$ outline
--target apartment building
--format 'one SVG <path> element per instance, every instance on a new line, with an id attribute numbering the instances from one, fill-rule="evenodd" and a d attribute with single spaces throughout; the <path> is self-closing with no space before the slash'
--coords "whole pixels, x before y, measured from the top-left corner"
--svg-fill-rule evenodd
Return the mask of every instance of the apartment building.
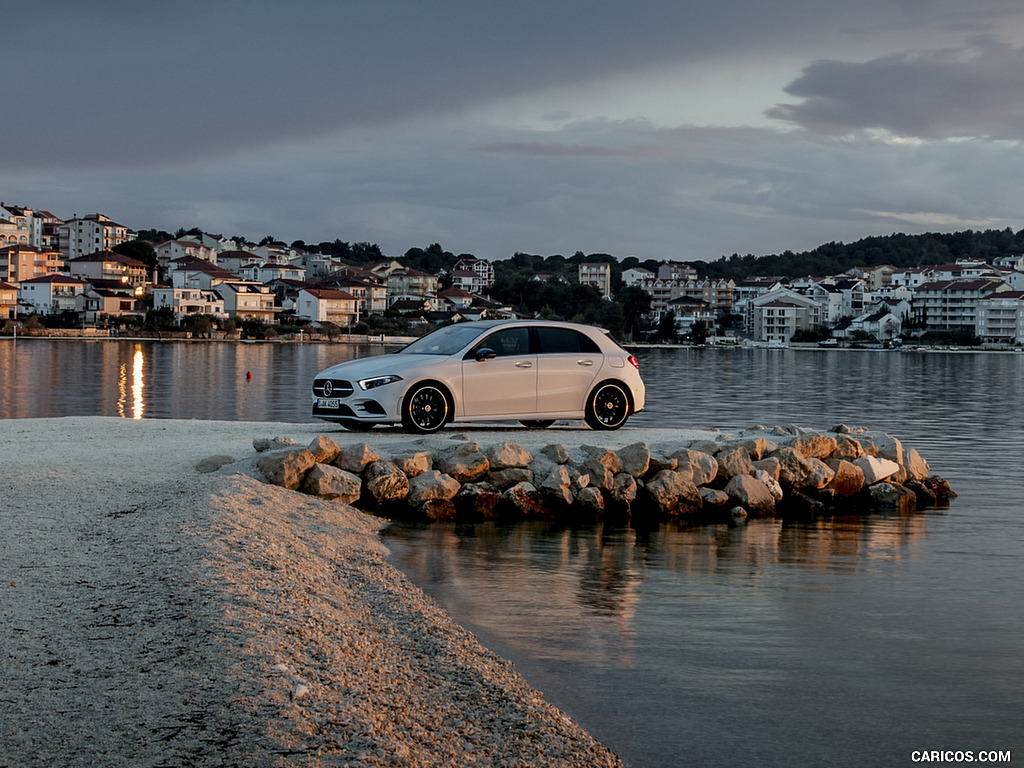
<path id="1" fill-rule="evenodd" d="M 347 327 L 358 321 L 357 312 L 358 302 L 355 297 L 343 290 L 320 288 L 300 289 L 295 308 L 297 317 L 319 322 L 331 322 L 342 327 Z"/>
<path id="2" fill-rule="evenodd" d="M 101 251 L 68 260 L 67 265 L 69 273 L 89 281 L 98 280 L 117 283 L 134 288 L 144 287 L 150 283 L 149 272 L 146 264 L 130 257 L 111 251 Z"/>
<path id="3" fill-rule="evenodd" d="M 781 288 L 748 300 L 746 308 L 746 320 L 748 333 L 754 340 L 772 343 L 788 343 L 796 330 L 811 330 L 822 324 L 823 307 L 811 298 L 787 288 Z"/>
<path id="4" fill-rule="evenodd" d="M 57 314 L 77 310 L 77 296 L 85 291 L 87 283 L 81 279 L 67 275 L 47 275 L 20 282 L 18 299 L 23 312 L 40 315 Z"/>
<path id="5" fill-rule="evenodd" d="M 1024 291 L 1003 291 L 979 299 L 976 309 L 976 323 L 975 332 L 978 337 L 987 342 L 1010 344 L 1024 344 Z"/>
<path id="6" fill-rule="evenodd" d="M 591 285 L 598 289 L 605 299 L 611 299 L 611 264 L 603 262 L 593 263 L 585 262 L 578 265 L 578 282 L 583 285 Z"/>
<path id="7" fill-rule="evenodd" d="M 735 284 L 731 279 L 681 279 L 657 277 L 639 280 L 635 285 L 651 295 L 651 311 L 659 316 L 672 309 L 672 303 L 683 298 L 698 300 L 704 303 L 712 316 L 731 312 L 734 306 L 733 295 Z"/>
<path id="8" fill-rule="evenodd" d="M 999 279 L 984 278 L 960 280 L 942 280 L 925 283 L 915 289 L 913 302 L 915 323 L 921 328 L 928 330 L 957 331 L 957 330 L 975 333 L 977 326 L 977 308 L 980 301 L 987 296 L 1012 291 L 1011 287 Z"/>
<path id="9" fill-rule="evenodd" d="M 62 273 L 65 265 L 62 255 L 59 251 L 45 249 L 20 244 L 0 248 L 0 281 L 16 283 L 42 276 Z"/>
<path id="10" fill-rule="evenodd" d="M 118 245 L 136 239 L 138 234 L 125 226 L 115 222 L 105 215 L 97 213 L 78 218 L 77 217 L 61 224 L 58 229 L 58 248 L 69 259 L 104 250 L 111 250 Z"/>

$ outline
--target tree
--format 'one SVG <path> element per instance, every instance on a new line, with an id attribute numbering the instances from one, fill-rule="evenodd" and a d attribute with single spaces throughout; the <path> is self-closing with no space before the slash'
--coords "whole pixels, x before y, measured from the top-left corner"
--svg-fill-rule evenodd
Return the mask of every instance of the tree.
<path id="1" fill-rule="evenodd" d="M 655 337 L 656 341 L 675 343 L 678 339 L 675 314 L 671 312 L 665 312 L 661 317 Z"/>
<path id="2" fill-rule="evenodd" d="M 642 317 L 651 311 L 651 295 L 637 286 L 625 286 L 619 290 L 615 297 L 615 301 L 622 306 L 623 320 L 623 331 L 625 339 L 632 339 L 639 333 Z"/>
<path id="3" fill-rule="evenodd" d="M 132 258 L 145 264 L 151 269 L 155 270 L 158 265 L 157 256 L 156 252 L 151 243 L 143 240 L 135 240 L 115 245 L 112 249 L 113 252 Z"/>

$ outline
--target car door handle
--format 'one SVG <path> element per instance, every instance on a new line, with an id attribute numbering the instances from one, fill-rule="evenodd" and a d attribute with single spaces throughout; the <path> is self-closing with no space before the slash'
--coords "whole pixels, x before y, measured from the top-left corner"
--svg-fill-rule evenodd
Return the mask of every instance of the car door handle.
<path id="1" fill-rule="evenodd" d="M 593 360 L 580 360 L 576 363 L 581 366 L 591 366 L 594 364 Z"/>
<path id="2" fill-rule="evenodd" d="M 532 362 L 528 361 L 520 361 L 514 364 L 517 367 L 524 368 L 528 368 L 532 367 Z"/>

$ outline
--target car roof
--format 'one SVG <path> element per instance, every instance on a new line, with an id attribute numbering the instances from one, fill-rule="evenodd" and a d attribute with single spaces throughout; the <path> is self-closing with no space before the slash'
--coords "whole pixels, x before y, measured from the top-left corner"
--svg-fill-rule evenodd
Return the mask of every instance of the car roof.
<path id="1" fill-rule="evenodd" d="M 561 321 L 528 318 L 526 319 L 512 319 L 467 321 L 460 323 L 455 323 L 456 326 L 470 326 L 484 330 L 506 326 L 531 326 L 558 327 L 578 329 L 588 329 L 607 334 L 607 330 L 597 326 Z"/>

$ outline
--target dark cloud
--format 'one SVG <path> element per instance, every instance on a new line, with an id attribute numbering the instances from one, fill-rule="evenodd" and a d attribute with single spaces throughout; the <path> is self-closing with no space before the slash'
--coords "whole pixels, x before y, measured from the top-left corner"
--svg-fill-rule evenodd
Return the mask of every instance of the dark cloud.
<path id="1" fill-rule="evenodd" d="M 810 131 L 833 135 L 873 129 L 883 130 L 899 136 L 934 140 L 962 138 L 1024 140 L 1024 48 L 1015 48 L 988 37 L 960 50 L 942 50 L 897 54 L 861 63 L 818 61 L 805 69 L 802 76 L 785 89 L 787 93 L 803 99 L 802 103 L 780 105 L 768 112 L 768 116 L 798 124 Z"/>

